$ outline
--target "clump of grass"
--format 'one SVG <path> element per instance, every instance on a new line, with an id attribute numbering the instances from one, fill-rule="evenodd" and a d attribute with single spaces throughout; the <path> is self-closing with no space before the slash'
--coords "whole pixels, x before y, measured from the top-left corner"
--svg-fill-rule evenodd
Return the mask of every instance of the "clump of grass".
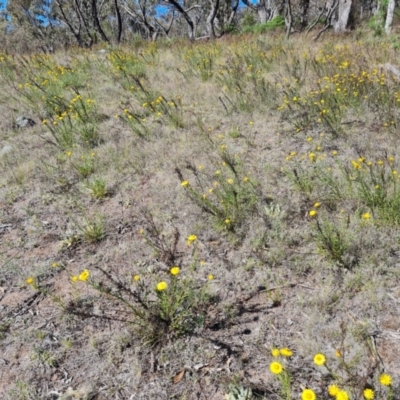
<path id="1" fill-rule="evenodd" d="M 183 58 L 186 64 L 186 67 L 184 71 L 180 71 L 186 76 L 195 76 L 199 77 L 202 81 L 206 81 L 212 78 L 214 74 L 216 59 L 221 53 L 221 48 L 218 44 L 214 44 L 211 46 L 207 46 L 201 45 L 190 48 L 183 53 Z"/>
<path id="2" fill-rule="evenodd" d="M 107 188 L 107 185 L 105 180 L 100 178 L 95 178 L 97 179 L 94 179 L 89 182 L 88 183 L 86 187 L 90 194 L 93 198 L 99 200 L 103 199 L 107 196 L 109 192 Z"/>
<path id="3" fill-rule="evenodd" d="M 85 219 L 83 223 L 79 225 L 79 229 L 81 233 L 83 240 L 87 242 L 92 243 L 98 242 L 104 239 L 106 235 L 106 232 L 103 220 L 103 218 L 99 217 L 94 220 Z"/>
<path id="4" fill-rule="evenodd" d="M 181 185 L 187 195 L 195 204 L 212 218 L 215 228 L 220 232 L 226 232 L 237 233 L 238 228 L 255 212 L 257 203 L 260 197 L 255 182 L 243 173 L 239 159 L 229 153 L 225 145 L 221 145 L 219 156 L 221 160 L 218 164 L 214 164 L 217 168 L 213 175 L 204 171 L 204 167 L 194 168 L 195 178 L 195 183 L 191 184 L 189 180 L 184 179 L 183 175 L 178 167 L 176 171 L 181 181 Z"/>

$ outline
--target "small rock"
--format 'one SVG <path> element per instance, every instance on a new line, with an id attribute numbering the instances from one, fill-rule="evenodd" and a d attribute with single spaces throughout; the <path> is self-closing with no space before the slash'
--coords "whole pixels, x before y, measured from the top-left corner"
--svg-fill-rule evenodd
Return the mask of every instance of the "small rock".
<path id="1" fill-rule="evenodd" d="M 24 116 L 18 116 L 15 121 L 15 126 L 20 129 L 23 128 L 30 127 L 34 127 L 32 126 L 36 125 L 35 120 L 34 122 L 31 118 Z"/>
<path id="2" fill-rule="evenodd" d="M 12 152 L 13 149 L 11 145 L 6 144 L 6 145 L 3 146 L 0 151 L 0 157 L 1 157 Z"/>

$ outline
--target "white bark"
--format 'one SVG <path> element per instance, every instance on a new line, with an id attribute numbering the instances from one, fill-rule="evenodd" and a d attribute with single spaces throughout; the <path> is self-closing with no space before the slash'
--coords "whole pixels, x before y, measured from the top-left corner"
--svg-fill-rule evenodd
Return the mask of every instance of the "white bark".
<path id="1" fill-rule="evenodd" d="M 389 0 L 388 4 L 387 15 L 386 14 L 385 30 L 386 34 L 390 34 L 392 27 L 393 20 L 394 14 L 395 4 L 395 0 Z"/>
<path id="2" fill-rule="evenodd" d="M 348 23 L 351 9 L 352 5 L 352 0 L 339 0 L 338 15 L 338 19 L 335 24 L 334 27 L 334 31 L 338 33 L 343 32 L 346 30 Z"/>

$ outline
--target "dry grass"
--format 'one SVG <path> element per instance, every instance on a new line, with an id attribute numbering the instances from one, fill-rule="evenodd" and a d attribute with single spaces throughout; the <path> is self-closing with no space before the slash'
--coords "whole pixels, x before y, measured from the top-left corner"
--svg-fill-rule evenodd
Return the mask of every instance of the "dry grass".
<path id="1" fill-rule="evenodd" d="M 400 175 L 398 81 L 381 67 L 386 63 L 396 64 L 398 52 L 391 43 L 367 38 L 363 40 L 329 38 L 317 45 L 294 38 L 288 43 L 277 37 L 242 36 L 235 41 L 190 45 L 186 43 L 146 44 L 137 49 L 109 49 L 106 55 L 94 51 L 25 58 L 0 56 L 0 83 L 5 94 L 0 100 L 0 205 L 0 397 L 6 399 L 296 399 L 306 387 L 314 390 L 319 399 L 328 399 L 327 386 L 336 382 L 354 399 L 361 399 L 364 388 L 373 388 L 377 399 L 398 398 L 400 380 L 399 243 Z M 292 348 L 294 356 L 282 360 L 287 375 L 274 376 L 269 369 L 272 348 Z M 12 121 L 23 113 L 38 122 L 32 128 L 16 129 Z M 325 353 L 330 370 L 312 364 L 315 353 Z M 389 389 L 377 383 L 381 373 L 391 374 L 393 381 Z M 87 282 L 70 280 L 86 269 L 91 273 Z M 161 280 L 169 285 L 165 291 L 154 290 Z M 176 264 L 181 272 L 174 278 L 169 270 Z M 198 237 L 191 244 L 186 240 L 191 234 Z"/>

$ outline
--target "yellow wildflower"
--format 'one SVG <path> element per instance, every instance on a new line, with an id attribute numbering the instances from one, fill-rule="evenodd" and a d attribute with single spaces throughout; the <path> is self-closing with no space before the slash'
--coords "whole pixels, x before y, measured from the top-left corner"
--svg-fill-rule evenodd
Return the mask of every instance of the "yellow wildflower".
<path id="1" fill-rule="evenodd" d="M 171 268 L 170 273 L 174 276 L 178 275 L 180 271 L 180 268 L 177 266 L 175 266 Z"/>
<path id="2" fill-rule="evenodd" d="M 26 283 L 29 285 L 32 285 L 34 282 L 34 278 L 32 277 L 30 277 L 26 279 Z"/>
<path id="3" fill-rule="evenodd" d="M 380 383 L 385 386 L 390 386 L 392 382 L 392 379 L 390 375 L 385 373 L 380 375 L 379 380 Z"/>
<path id="4" fill-rule="evenodd" d="M 76 276 L 72 276 L 71 278 L 72 282 L 77 282 L 79 278 L 77 277 L 79 276 L 74 275 Z"/>
<path id="5" fill-rule="evenodd" d="M 289 348 L 284 348 L 280 349 L 280 354 L 285 357 L 290 357 L 294 354 L 293 353 Z"/>
<path id="6" fill-rule="evenodd" d="M 335 397 L 339 393 L 340 389 L 337 385 L 330 385 L 328 388 L 328 392 L 330 396 Z"/>
<path id="7" fill-rule="evenodd" d="M 316 398 L 315 392 L 311 389 L 304 389 L 301 395 L 301 399 L 304 400 L 315 400 Z"/>
<path id="8" fill-rule="evenodd" d="M 315 217 L 317 215 L 317 211 L 316 210 L 313 210 L 309 211 L 310 218 L 311 217 Z"/>
<path id="9" fill-rule="evenodd" d="M 351 162 L 354 168 L 356 169 L 360 169 L 361 167 L 356 161 L 352 160 Z"/>
<path id="10" fill-rule="evenodd" d="M 347 392 L 343 390 L 339 390 L 339 391 L 336 395 L 336 400 L 349 400 L 349 397 Z"/>
<path id="11" fill-rule="evenodd" d="M 230 184 L 233 184 L 234 182 L 235 181 L 231 178 L 226 181 Z"/>
<path id="12" fill-rule="evenodd" d="M 321 205 L 321 203 L 317 202 L 314 204 L 314 208 L 319 208 Z"/>
<path id="13" fill-rule="evenodd" d="M 283 372 L 283 368 L 282 364 L 276 361 L 275 361 L 270 364 L 270 370 L 273 374 L 278 375 L 282 373 Z"/>
<path id="14" fill-rule="evenodd" d="M 193 234 L 191 235 L 187 238 L 187 245 L 191 245 L 197 238 L 197 236 Z"/>
<path id="15" fill-rule="evenodd" d="M 369 220 L 371 217 L 370 213 L 366 212 L 368 213 L 363 213 L 361 217 L 362 217 L 363 220 Z"/>
<path id="16" fill-rule="evenodd" d="M 86 269 L 80 273 L 78 277 L 79 279 L 80 280 L 84 282 L 89 278 L 90 274 L 89 270 L 87 269 Z"/>
<path id="17" fill-rule="evenodd" d="M 140 276 L 138 275 L 134 275 L 133 278 L 134 281 L 139 281 L 140 280 Z"/>
<path id="18" fill-rule="evenodd" d="M 274 357 L 278 357 L 280 354 L 280 350 L 276 348 L 273 348 L 271 351 L 272 356 Z"/>
<path id="19" fill-rule="evenodd" d="M 212 280 L 214 280 L 214 275 L 213 274 L 209 274 L 207 277 L 207 279 L 211 281 Z"/>
<path id="20" fill-rule="evenodd" d="M 59 265 L 55 262 L 53 262 L 52 265 L 53 268 L 55 268 Z"/>
<path id="21" fill-rule="evenodd" d="M 157 292 L 158 291 L 162 291 L 166 290 L 168 285 L 166 284 L 168 283 L 161 281 L 163 282 L 159 282 L 156 287 Z"/>
<path id="22" fill-rule="evenodd" d="M 371 389 L 368 388 L 363 391 L 363 395 L 366 400 L 373 400 L 374 398 L 374 391 Z"/>
<path id="23" fill-rule="evenodd" d="M 189 181 L 185 180 L 181 182 L 181 186 L 184 187 L 189 185 Z"/>
<path id="24" fill-rule="evenodd" d="M 321 366 L 325 364 L 326 360 L 325 356 L 321 353 L 319 353 L 315 355 L 313 360 L 314 362 L 317 366 Z"/>

